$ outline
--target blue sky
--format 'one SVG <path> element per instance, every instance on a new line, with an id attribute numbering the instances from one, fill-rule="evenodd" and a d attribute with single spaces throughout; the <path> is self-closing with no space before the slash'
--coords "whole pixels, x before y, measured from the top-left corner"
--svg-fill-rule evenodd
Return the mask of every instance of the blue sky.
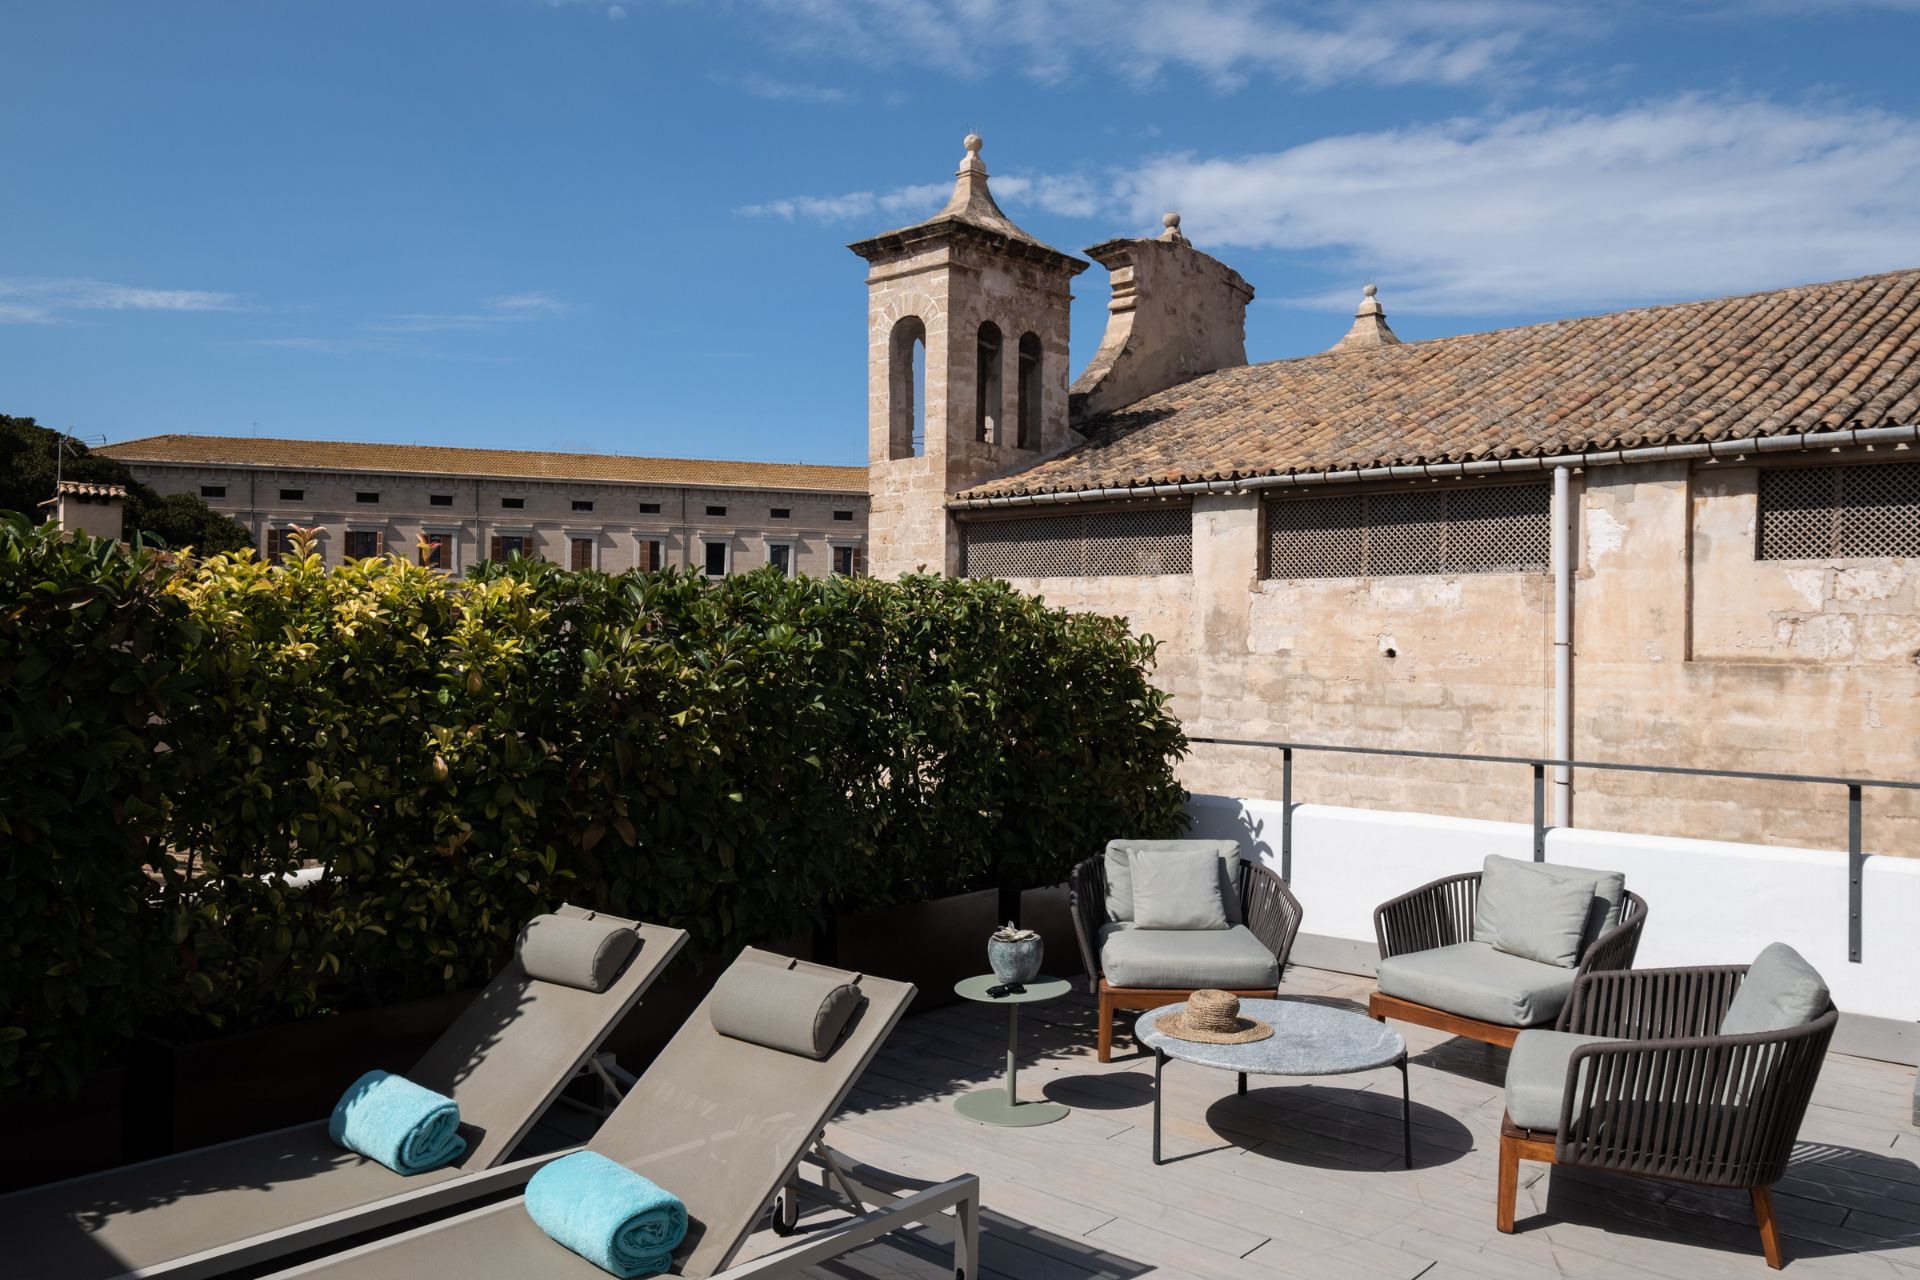
<path id="1" fill-rule="evenodd" d="M 942 202 L 968 129 L 982 132 L 1001 205 L 1031 233 L 1065 250 L 1156 229 L 1163 209 L 1180 208 L 1189 237 L 1255 283 L 1248 352 L 1257 361 L 1323 349 L 1344 332 L 1363 281 L 1376 278 L 1394 328 L 1409 339 L 1920 265 L 1920 0 L 1574 6 L 1516 0 L 1370 0 L 1365 5 L 1131 0 L 737 0 L 703 4 L 620 0 L 10 0 L 1 12 L 0 410 L 114 440 L 171 430 L 854 463 L 864 461 L 864 286 L 846 242 L 926 216 Z M 1074 314 L 1076 368 L 1098 344 L 1108 286 L 1097 266 L 1079 278 Z"/>

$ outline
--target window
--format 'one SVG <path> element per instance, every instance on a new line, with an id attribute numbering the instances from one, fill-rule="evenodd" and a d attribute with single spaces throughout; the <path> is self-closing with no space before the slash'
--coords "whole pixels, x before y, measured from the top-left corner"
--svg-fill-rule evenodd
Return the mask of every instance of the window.
<path id="1" fill-rule="evenodd" d="M 768 564 L 779 574 L 784 577 L 791 577 L 793 573 L 794 548 L 791 544 L 781 543 L 773 543 L 768 545 Z"/>
<path id="2" fill-rule="evenodd" d="M 832 517 L 835 521 L 844 522 L 852 522 L 855 514 L 852 510 L 833 510 Z"/>
<path id="3" fill-rule="evenodd" d="M 570 569 L 577 572 L 594 568 L 594 559 L 595 545 L 593 539 L 585 537 L 572 537 L 570 541 Z"/>
<path id="4" fill-rule="evenodd" d="M 429 531 L 421 535 L 419 546 L 419 561 L 422 566 L 451 572 L 453 566 L 453 537 L 450 533 Z"/>
<path id="5" fill-rule="evenodd" d="M 1022 336 L 1019 345 L 1017 382 L 1017 420 L 1016 441 L 1017 447 L 1028 449 L 1038 448 L 1041 414 L 1042 368 L 1042 353 L 1040 340 L 1036 334 L 1029 332 Z"/>
<path id="6" fill-rule="evenodd" d="M 592 512 L 594 509 L 594 502 L 590 500 L 573 499 L 571 503 L 571 509 L 576 512 Z"/>
<path id="7" fill-rule="evenodd" d="M 906 317 L 896 323 L 889 339 L 889 456 L 896 459 L 923 455 L 925 451 L 924 422 L 926 336 L 924 323 L 917 317 Z"/>
<path id="8" fill-rule="evenodd" d="M 377 505 L 380 500 L 380 493 L 373 491 L 360 491 L 355 494 L 356 502 L 363 505 Z"/>
<path id="9" fill-rule="evenodd" d="M 976 360 L 976 409 L 975 440 L 984 443 L 998 443 L 1001 439 L 999 429 L 1002 413 L 1001 374 L 1001 330 L 989 320 L 981 324 L 977 337 Z"/>
<path id="10" fill-rule="evenodd" d="M 1920 556 L 1920 462 L 1765 470 L 1759 476 L 1758 560 Z"/>
<path id="11" fill-rule="evenodd" d="M 224 498 L 226 494 L 226 485 L 201 485 L 200 490 L 200 495 L 203 499 L 216 498 Z"/>
<path id="12" fill-rule="evenodd" d="M 704 545 L 704 565 L 706 576 L 713 577 L 722 577 L 727 573 L 728 543 L 719 541 L 706 541 Z"/>
<path id="13" fill-rule="evenodd" d="M 377 557 L 382 553 L 382 536 L 380 532 L 372 530 L 349 530 L 345 536 L 344 554 L 348 559 Z"/>
<path id="14" fill-rule="evenodd" d="M 639 511 L 643 514 L 659 514 L 661 510 L 661 504 L 657 502 L 643 501 L 639 503 Z"/>
<path id="15" fill-rule="evenodd" d="M 280 561 L 293 552 L 291 535 L 293 531 L 288 528 L 268 528 L 265 537 L 265 558 L 270 561 Z"/>
<path id="16" fill-rule="evenodd" d="M 710 517 L 725 517 L 729 508 L 723 505 L 707 505 L 705 508 L 705 514 Z"/>
<path id="17" fill-rule="evenodd" d="M 966 576 L 1007 578 L 1133 576 L 1187 574 L 1192 572 L 1191 509 L 1184 505 L 1157 505 L 1092 512 L 971 522 L 964 526 L 963 571 Z"/>
<path id="18" fill-rule="evenodd" d="M 497 561 L 507 560 L 515 557 L 532 558 L 531 539 L 526 535 L 504 535 L 496 534 L 491 537 L 490 559 Z"/>
<path id="19" fill-rule="evenodd" d="M 769 510 L 769 515 L 771 519 L 785 520 L 791 518 L 791 509 L 784 507 L 776 507 Z"/>
<path id="20" fill-rule="evenodd" d="M 280 488 L 279 493 L 279 500 L 285 502 L 304 502 L 304 490 L 297 488 Z"/>
<path id="21" fill-rule="evenodd" d="M 517 510 L 525 509 L 525 497 L 502 497 L 500 504 L 502 509 Z"/>
<path id="22" fill-rule="evenodd" d="M 864 558 L 862 548 L 851 546 L 834 546 L 833 551 L 833 573 L 845 576 L 860 576 L 864 570 Z"/>
<path id="23" fill-rule="evenodd" d="M 1548 564 L 1550 492 L 1545 482 L 1429 491 L 1270 499 L 1265 503 L 1267 579 L 1515 572 L 1543 572 Z"/>
<path id="24" fill-rule="evenodd" d="M 664 543 L 658 539 L 643 539 L 639 545 L 639 569 L 649 572 L 659 571 L 665 567 Z"/>
<path id="25" fill-rule="evenodd" d="M 453 503 L 453 494 L 429 494 L 429 505 L 436 507 L 451 507 Z"/>

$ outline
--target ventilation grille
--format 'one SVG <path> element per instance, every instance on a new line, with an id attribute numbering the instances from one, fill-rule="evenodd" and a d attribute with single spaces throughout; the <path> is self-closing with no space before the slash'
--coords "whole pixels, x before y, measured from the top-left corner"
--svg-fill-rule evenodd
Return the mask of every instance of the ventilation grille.
<path id="1" fill-rule="evenodd" d="M 1768 470 L 1761 472 L 1759 490 L 1759 558 L 1765 560 L 1855 557 L 1920 556 L 1920 463 Z"/>
<path id="2" fill-rule="evenodd" d="M 1265 504 L 1267 538 L 1265 578 L 1272 579 L 1545 571 L 1548 562 L 1550 493 L 1548 484 L 1525 484 L 1433 492 L 1368 494 L 1294 500 L 1273 498 Z"/>
<path id="3" fill-rule="evenodd" d="M 1149 508 L 978 522 L 966 524 L 965 571 L 969 577 L 1026 578 L 1174 575 L 1192 572 L 1192 532 L 1190 507 L 1158 506 Z"/>

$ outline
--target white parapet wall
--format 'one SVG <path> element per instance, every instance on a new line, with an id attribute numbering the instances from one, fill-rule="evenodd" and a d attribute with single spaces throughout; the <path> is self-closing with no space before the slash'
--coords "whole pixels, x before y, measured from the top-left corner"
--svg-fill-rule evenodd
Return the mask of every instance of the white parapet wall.
<path id="1" fill-rule="evenodd" d="M 1911 1063 L 1920 1059 L 1920 859 L 1870 855 L 1864 871 L 1862 963 L 1848 960 L 1848 858 L 1843 850 L 1796 849 L 1567 828 L 1548 832 L 1545 855 L 1549 862 L 1622 871 L 1629 888 L 1647 900 L 1649 913 L 1636 967 L 1749 962 L 1770 941 L 1793 946 L 1825 976 L 1844 1015 L 1837 1049 Z M 1372 911 L 1387 899 L 1444 875 L 1479 869 L 1488 853 L 1530 859 L 1533 835 L 1529 825 L 1299 803 L 1294 806 L 1290 885 L 1305 910 L 1297 959 L 1312 965 L 1369 974 L 1376 955 Z M 1278 801 L 1196 794 L 1189 805 L 1195 837 L 1237 839 L 1245 855 L 1281 872 L 1282 805 Z"/>

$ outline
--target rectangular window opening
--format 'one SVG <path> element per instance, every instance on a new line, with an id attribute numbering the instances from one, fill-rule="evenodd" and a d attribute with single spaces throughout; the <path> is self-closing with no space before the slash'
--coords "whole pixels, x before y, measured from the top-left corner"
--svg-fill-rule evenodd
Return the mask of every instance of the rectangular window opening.
<path id="1" fill-rule="evenodd" d="M 571 509 L 576 512 L 593 512 L 595 503 L 591 500 L 573 499 L 571 503 Z"/>
<path id="2" fill-rule="evenodd" d="M 848 546 L 835 546 L 833 550 L 833 573 L 843 576 L 860 576 L 864 571 L 863 548 Z"/>
<path id="3" fill-rule="evenodd" d="M 285 502 L 299 502 L 304 501 L 304 490 L 297 488 L 280 488 L 279 493 L 279 500 Z"/>
<path id="4" fill-rule="evenodd" d="M 842 522 L 852 522 L 855 514 L 852 510 L 845 510 L 837 509 L 832 512 L 832 517 L 835 521 Z"/>
<path id="5" fill-rule="evenodd" d="M 372 558 L 382 554 L 382 535 L 379 531 L 365 530 L 348 530 L 345 536 L 344 553 L 348 558 Z"/>
<path id="6" fill-rule="evenodd" d="M 575 537 L 570 540 L 570 569 L 576 572 L 592 569 L 594 565 L 594 542 L 592 538 Z"/>
<path id="7" fill-rule="evenodd" d="M 785 520 L 791 518 L 791 509 L 786 507 L 776 507 L 769 510 L 769 517 L 772 519 Z"/>
<path id="8" fill-rule="evenodd" d="M 1183 575 L 1192 573 L 1192 519 L 1187 505 L 1156 505 L 1103 511 L 970 522 L 965 526 L 964 575 L 971 577 L 1026 578 Z"/>
<path id="9" fill-rule="evenodd" d="M 453 494 L 429 494 L 429 505 L 436 507 L 451 507 L 453 503 Z"/>
<path id="10" fill-rule="evenodd" d="M 723 505 L 708 505 L 705 509 L 705 515 L 715 517 L 723 517 L 727 514 L 728 508 Z"/>
<path id="11" fill-rule="evenodd" d="M 706 576 L 715 578 L 725 576 L 727 571 L 728 543 L 710 541 L 704 543 L 704 565 Z"/>
<path id="12" fill-rule="evenodd" d="M 224 498 L 226 494 L 226 485 L 201 485 L 200 490 L 200 495 L 203 499 L 212 498 Z"/>
<path id="13" fill-rule="evenodd" d="M 377 505 L 381 499 L 378 491 L 360 491 L 355 494 L 356 502 L 363 505 Z"/>
<path id="14" fill-rule="evenodd" d="M 639 566 L 643 571 L 652 572 L 659 571 L 665 567 L 664 543 L 656 539 L 647 539 L 640 542 L 640 561 Z"/>
<path id="15" fill-rule="evenodd" d="M 1269 580 L 1344 577 L 1543 572 L 1548 568 L 1550 487 L 1546 482 L 1322 497 L 1269 499 L 1265 504 L 1265 562 L 1261 576 Z"/>
<path id="16" fill-rule="evenodd" d="M 643 501 L 639 503 L 639 512 L 643 514 L 659 514 L 661 511 L 661 503 L 654 501 Z"/>
<path id="17" fill-rule="evenodd" d="M 525 497 L 502 497 L 500 503 L 502 509 L 517 510 L 525 509 Z"/>
<path id="18" fill-rule="evenodd" d="M 1920 463 L 1904 463 L 1769 469 L 1759 474 L 1757 558 L 1763 560 L 1822 559 L 1920 556 Z"/>

